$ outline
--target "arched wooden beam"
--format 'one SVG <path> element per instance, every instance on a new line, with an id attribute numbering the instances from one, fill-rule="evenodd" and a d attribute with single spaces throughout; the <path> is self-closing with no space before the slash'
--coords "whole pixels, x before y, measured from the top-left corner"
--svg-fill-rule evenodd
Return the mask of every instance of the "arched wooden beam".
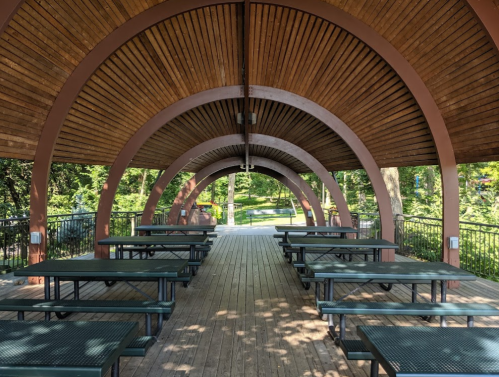
<path id="1" fill-rule="evenodd" d="M 309 218 L 306 216 L 311 204 L 315 213 L 323 213 L 317 197 L 303 179 L 290 169 L 286 168 L 282 164 L 276 163 L 272 168 L 268 168 L 261 166 L 254 166 L 257 171 L 273 172 L 273 175 L 279 175 L 284 178 L 280 181 L 288 187 L 298 199 L 300 202 L 304 211 L 307 225 L 311 226 L 315 225 L 313 218 Z M 188 218 L 190 209 L 199 195 L 211 182 L 205 178 L 199 183 L 185 202 L 186 218 Z M 223 164 L 215 163 L 219 167 L 225 166 L 224 170 L 233 167 L 235 168 L 235 172 L 244 172 L 238 167 L 245 162 L 240 158 L 240 162 L 232 166 L 233 162 L 227 161 Z M 318 225 L 325 225 L 325 222 L 321 224 L 318 219 Z M 273 161 L 268 160 L 270 166 Z M 301 190 L 300 186 L 303 186 L 305 190 Z M 281 173 L 285 171 L 288 175 Z M 263 173 L 263 174 L 270 175 L 270 174 Z"/>
<path id="2" fill-rule="evenodd" d="M 55 143 L 63 122 L 73 103 L 81 89 L 102 62 L 124 43 L 138 33 L 165 19 L 200 7 L 224 3 L 239 3 L 243 1 L 203 0 L 194 0 L 187 2 L 180 0 L 171 0 L 149 9 L 125 23 L 101 41 L 82 62 L 67 81 L 56 100 L 49 115 L 38 144 L 32 180 L 30 206 L 31 212 L 30 231 L 46 231 L 46 210 L 48 175 Z M 290 7 L 314 14 L 343 28 L 362 40 L 385 59 L 396 71 L 415 96 L 427 120 L 434 137 L 441 164 L 444 198 L 444 240 L 450 235 L 457 235 L 458 227 L 458 204 L 457 171 L 455 165 L 455 161 L 447 131 L 444 126 L 442 117 L 433 99 L 422 81 L 409 64 L 393 46 L 372 29 L 344 11 L 317 0 L 302 1 L 296 0 L 261 0 L 257 2 Z M 45 250 L 45 236 L 40 247 L 30 244 L 30 264 L 34 255 Z M 446 242 L 444 242 L 444 260 L 450 261 Z"/>
<path id="3" fill-rule="evenodd" d="M 199 183 L 191 193 L 191 194 L 185 202 L 186 216 L 181 218 L 181 223 L 185 224 L 187 218 L 188 220 L 190 210 L 200 194 L 205 188 L 218 179 L 229 174 L 241 172 L 240 168 L 237 166 L 223 169 L 208 176 Z M 310 205 L 306 198 L 296 185 L 286 177 L 272 170 L 256 166 L 254 171 L 271 177 L 281 182 L 284 186 L 288 187 L 295 196 L 300 204 L 304 213 L 307 214 L 310 209 Z M 307 226 L 314 226 L 313 218 L 309 218 L 305 215 Z"/>
<path id="4" fill-rule="evenodd" d="M 30 197 L 30 232 L 42 232 L 42 242 L 38 246 L 30 243 L 29 252 L 29 265 L 43 260 L 46 250 L 47 206 L 48 183 L 50 168 L 57 139 L 67 115 L 81 91 L 96 70 L 121 46 L 141 32 L 164 20 L 189 11 L 208 6 L 241 2 L 241 0 L 170 0 L 150 8 L 129 20 L 109 34 L 89 52 L 72 73 L 65 83 L 54 102 L 44 124 L 37 146 L 32 174 Z M 187 104 L 193 96 L 186 98 Z M 9 1 L 3 0 L 0 3 L 6 3 Z M 210 100 L 215 101 L 216 97 Z M 185 111 L 193 107 L 189 107 Z"/>
<path id="5" fill-rule="evenodd" d="M 50 113 L 38 144 L 31 188 L 31 206 L 30 231 L 46 231 L 46 210 L 48 175 L 55 143 L 63 121 L 82 87 L 101 63 L 119 47 L 136 34 L 160 21 L 180 13 L 201 7 L 223 3 L 237 3 L 242 1 L 204 0 L 194 0 L 187 2 L 180 0 L 171 0 L 154 7 L 133 18 L 110 34 L 85 58 L 65 84 Z M 336 24 L 358 37 L 377 52 L 393 67 L 415 96 L 430 126 L 438 152 L 441 166 L 444 197 L 444 242 L 449 235 L 457 235 L 458 227 L 458 198 L 457 171 L 449 137 L 438 108 L 422 81 L 409 64 L 386 40 L 365 24 L 339 9 L 317 0 L 302 1 L 296 0 L 259 0 L 258 2 L 295 8 L 315 15 Z M 43 237 L 41 246 L 30 244 L 30 264 L 40 258 L 36 254 L 45 250 L 45 237 Z M 455 264 L 456 260 L 450 255 L 445 241 L 443 247 L 445 261 Z"/>
<path id="6" fill-rule="evenodd" d="M 444 119 L 435 101 L 426 85 L 416 71 L 411 65 L 394 46 L 373 29 L 366 24 L 341 9 L 319 0 L 253 0 L 254 2 L 288 7 L 311 14 L 330 22 L 344 29 L 361 40 L 378 54 L 394 69 L 413 95 L 426 119 L 428 124 L 437 150 L 442 180 L 443 202 L 443 235 L 442 249 L 443 261 L 455 266 L 459 267 L 459 250 L 449 250 L 447 240 L 451 236 L 459 237 L 459 186 L 456 161 L 452 145 Z M 491 1 L 475 0 L 477 2 L 485 3 Z M 497 17 L 493 21 L 497 28 Z M 383 238 L 388 236 L 383 232 Z"/>
<path id="7" fill-rule="evenodd" d="M 112 166 L 107 180 L 103 188 L 99 202 L 97 219 L 96 223 L 95 254 L 95 258 L 107 258 L 109 253 L 109 247 L 97 245 L 97 241 L 109 236 L 109 225 L 113 202 L 116 191 L 122 176 L 130 161 L 147 139 L 157 130 L 177 116 L 188 110 L 187 107 L 192 105 L 194 97 L 196 97 L 195 102 L 208 103 L 212 101 L 212 95 L 203 92 L 178 102 L 162 111 L 142 127 L 129 141 L 120 153 Z M 200 144 L 186 152 L 171 164 L 160 178 L 157 183 L 162 184 L 163 180 L 169 178 L 168 183 L 186 165 L 193 159 L 211 150 L 219 148 L 221 140 L 227 140 L 227 136 L 212 139 Z M 233 145 L 244 143 L 243 135 L 239 134 L 235 134 L 228 137 L 230 141 Z M 156 203 L 163 191 L 152 190 L 145 208 L 148 208 L 148 204 L 152 197 L 157 198 Z M 228 95 L 234 95 L 233 91 L 234 87 L 229 87 L 225 88 L 220 88 Z M 178 109 L 176 105 L 184 101 L 184 106 Z M 216 90 L 210 90 L 206 92 L 216 92 Z M 169 119 L 165 122 L 165 116 Z M 239 89 L 236 94 L 239 96 Z"/>
<path id="8" fill-rule="evenodd" d="M 339 135 L 358 157 L 370 179 L 379 205 L 382 231 L 382 237 L 389 241 L 394 241 L 394 228 L 392 211 L 389 197 L 378 167 L 372 156 L 362 142 L 345 123 L 324 108 L 305 98 L 292 93 L 271 87 L 251 86 L 251 97 L 276 101 L 293 106 L 311 114 L 319 119 Z M 161 123 L 165 124 L 172 119 L 176 103 L 161 112 L 143 126 L 129 141 L 117 157 L 111 169 L 100 198 L 96 228 L 96 241 L 109 236 L 109 224 L 113 200 L 121 177 L 129 163 L 142 144 L 160 128 Z M 207 141 L 195 147 L 180 157 L 169 167 L 158 181 L 158 187 L 164 187 L 160 190 L 155 188 L 149 198 L 145 208 L 151 220 L 157 202 L 168 182 L 193 158 L 214 149 L 222 147 L 221 141 L 228 141 L 229 145 L 236 145 L 244 143 L 243 135 L 230 135 Z M 203 92 L 181 101 L 188 101 L 194 107 L 202 105 L 202 98 L 210 102 L 209 98 L 221 99 L 222 95 L 217 90 L 231 92 L 234 99 L 241 96 L 240 91 L 236 94 L 234 88 L 240 87 L 229 87 L 209 90 L 210 94 L 207 98 Z M 109 248 L 95 244 L 96 258 L 108 256 Z M 395 257 L 393 250 L 384 250 L 382 256 L 383 261 L 393 261 Z M 148 215 L 142 219 L 147 222 Z M 227 137 L 233 138 L 233 140 L 225 139 Z"/>
<path id="9" fill-rule="evenodd" d="M 179 192 L 174 200 L 169 212 L 168 220 L 168 224 L 177 224 L 179 217 L 181 208 L 185 201 L 200 182 L 207 177 L 228 166 L 234 166 L 244 164 L 240 157 L 233 157 L 218 161 L 202 169 L 187 181 Z M 154 203 L 154 210 L 148 200 L 146 207 L 148 209 L 143 211 L 141 224 L 146 225 L 150 225 L 158 202 Z M 159 198 L 165 189 L 169 182 L 163 187 L 158 186 L 158 182 L 162 178 L 160 177 L 153 188 L 151 192 L 162 193 L 154 196 Z M 228 162 L 234 162 L 234 164 L 227 165 Z"/>
<path id="10" fill-rule="evenodd" d="M 325 226 L 326 224 L 324 214 L 320 202 L 315 194 L 308 184 L 295 172 L 291 169 L 273 160 L 261 157 L 254 156 L 250 157 L 251 165 L 257 166 L 273 170 L 285 176 L 295 183 L 302 192 L 304 193 L 313 209 L 316 217 L 317 226 Z"/>
<path id="11" fill-rule="evenodd" d="M 481 25 L 483 30 L 487 35 L 491 43 L 494 48 L 497 55 L 499 58 L 499 11 L 498 7 L 494 5 L 492 1 L 482 0 L 465 0 L 468 6 L 468 7 L 475 16 Z"/>
<path id="12" fill-rule="evenodd" d="M 352 226 L 351 216 L 346 202 L 340 188 L 337 183 L 322 164 L 317 159 L 301 148 L 287 141 L 267 135 L 257 134 L 249 134 L 249 141 L 250 145 L 256 145 L 274 148 L 294 156 L 310 168 L 321 180 L 332 195 L 339 212 L 340 217 L 343 226 Z M 147 202 L 142 218 L 142 224 L 151 224 L 158 200 L 168 184 L 176 173 L 173 171 L 169 172 L 165 171 L 168 176 L 163 179 L 158 180 L 152 191 L 157 193 L 152 200 Z M 180 211 L 180 206 L 198 182 L 198 174 L 201 176 L 206 176 L 203 169 L 195 175 L 188 185 L 184 186 L 175 200 L 170 211 L 169 221 L 175 222 L 179 215 Z M 223 141 L 223 137 L 218 139 L 221 147 L 233 145 L 229 135 L 227 144 Z M 205 169 L 211 169 L 211 166 Z"/>
<path id="13" fill-rule="evenodd" d="M 274 88 L 251 85 L 252 92 L 251 97 L 256 98 L 270 100 L 280 102 L 302 110 L 312 115 L 329 127 L 340 136 L 356 155 L 369 177 L 376 196 L 379 208 L 382 230 L 382 238 L 393 242 L 394 238 L 394 225 L 390 199 L 384 182 L 379 169 L 374 159 L 366 147 L 353 131 L 342 121 L 328 110 L 310 100 L 295 94 L 282 90 Z M 384 250 L 381 257 L 385 261 L 394 261 L 395 256 L 394 251 Z"/>
<path id="14" fill-rule="evenodd" d="M 24 0 L 2 0 L 0 3 L 0 37 L 6 29 L 9 23 L 17 12 L 24 2 Z"/>

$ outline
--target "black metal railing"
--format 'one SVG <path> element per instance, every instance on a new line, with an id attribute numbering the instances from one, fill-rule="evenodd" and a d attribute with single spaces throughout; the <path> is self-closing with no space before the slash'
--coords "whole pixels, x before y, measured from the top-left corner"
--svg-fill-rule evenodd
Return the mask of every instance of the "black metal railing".
<path id="1" fill-rule="evenodd" d="M 479 276 L 499 280 L 499 226 L 488 224 L 474 223 L 461 221 L 459 228 L 459 247 L 460 267 Z M 394 219 L 395 231 L 395 241 L 399 246 L 398 254 L 429 261 L 442 261 L 442 219 L 407 215 L 396 215 Z M 354 227 L 358 229 L 362 238 L 378 238 L 380 234 L 380 225 L 379 214 L 351 213 Z M 333 226 L 340 225 L 338 213 L 330 210 L 329 215 L 329 223 Z"/>
<path id="2" fill-rule="evenodd" d="M 78 213 L 58 215 L 51 215 L 47 217 L 47 259 L 72 257 L 94 252 L 96 215 L 95 211 L 85 213 Z M 28 262 L 29 242 L 29 218 L 22 217 L 0 220 L 0 273 L 6 272 L 26 266 Z M 134 234 L 134 227 L 140 224 L 142 213 L 132 212 L 112 212 L 110 223 L 110 236 L 122 236 Z M 169 208 L 163 208 L 156 211 L 153 220 L 153 224 L 166 224 Z"/>
<path id="3" fill-rule="evenodd" d="M 23 218 L 3 219 L 0 220 L 0 273 L 10 272 L 12 269 L 16 269 L 27 264 L 28 259 L 29 239 L 29 218 L 21 217 Z"/>

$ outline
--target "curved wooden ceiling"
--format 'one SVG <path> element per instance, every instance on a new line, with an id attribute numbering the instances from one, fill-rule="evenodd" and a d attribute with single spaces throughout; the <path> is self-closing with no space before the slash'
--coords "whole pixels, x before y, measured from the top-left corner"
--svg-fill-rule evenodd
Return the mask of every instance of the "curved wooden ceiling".
<path id="1" fill-rule="evenodd" d="M 55 147 L 54 161 L 94 164 L 111 164 L 133 134 L 160 111 L 179 100 L 208 89 L 243 85 L 243 4 L 238 3 L 201 8 L 163 21 L 137 35 L 112 54 L 92 76 L 69 111 Z M 306 13 L 279 6 L 252 4 L 250 18 L 249 84 L 279 88 L 310 99 L 333 113 L 351 128 L 366 146 L 380 167 L 437 164 L 438 158 L 429 127 L 411 92 L 393 69 L 374 51 L 354 36 L 337 26 Z M 386 0 L 326 0 L 330 5 L 342 9 L 374 29 L 394 46 L 414 68 L 429 89 L 445 120 L 458 163 L 499 159 L 499 59 L 491 42 L 463 0 L 403 0 L 395 2 Z M 113 30 L 163 1 L 93 0 L 26 0 L 0 38 L 0 157 L 33 159 L 44 122 L 61 88 L 89 52 Z M 191 110 L 171 121 L 149 139 L 132 161 L 132 166 L 163 169 L 192 147 L 211 138 L 245 132 L 235 119 L 242 105 L 241 98 L 214 102 Z M 294 143 L 314 156 L 329 170 L 356 169 L 361 165 L 348 146 L 328 127 L 309 114 L 278 102 L 252 99 L 251 107 L 258 120 L 249 132 L 270 135 Z M 213 156 L 241 155 L 241 147 L 216 150 L 202 161 L 209 162 Z M 269 158 L 280 154 L 270 148 L 253 147 L 252 152 Z M 298 171 L 307 171 L 304 166 L 289 156 L 280 158 Z M 188 168 L 196 171 L 203 167 L 201 162 L 193 162 Z"/>

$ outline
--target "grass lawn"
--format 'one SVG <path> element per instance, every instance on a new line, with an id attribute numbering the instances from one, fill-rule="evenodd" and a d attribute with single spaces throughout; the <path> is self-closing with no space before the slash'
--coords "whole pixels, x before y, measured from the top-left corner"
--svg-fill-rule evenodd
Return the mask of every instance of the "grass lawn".
<path id="1" fill-rule="evenodd" d="M 253 197 L 249 200 L 247 195 L 235 195 L 235 203 L 241 203 L 242 207 L 241 211 L 237 211 L 235 215 L 235 221 L 238 226 L 241 222 L 241 216 L 242 218 L 242 225 L 249 225 L 250 221 L 246 214 L 246 210 L 257 209 L 293 209 L 288 200 L 285 204 L 282 199 L 279 207 L 276 207 L 276 202 L 271 202 L 269 198 L 261 197 Z M 289 216 L 279 218 L 260 218 L 262 219 L 255 218 L 251 221 L 253 225 L 285 225 L 290 223 Z M 297 216 L 292 219 L 293 224 L 302 223 L 306 221 L 302 208 L 295 205 L 297 212 Z"/>

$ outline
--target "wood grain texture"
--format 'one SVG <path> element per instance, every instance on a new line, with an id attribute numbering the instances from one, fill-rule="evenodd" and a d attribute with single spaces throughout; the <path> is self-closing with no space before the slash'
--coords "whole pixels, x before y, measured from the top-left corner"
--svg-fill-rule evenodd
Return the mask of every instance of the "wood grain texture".
<path id="1" fill-rule="evenodd" d="M 318 317 L 315 307 L 313 289 L 306 291 L 301 287 L 297 274 L 284 259 L 275 239 L 270 235 L 244 235 L 242 226 L 237 232 L 232 231 L 230 235 L 219 233 L 209 254 L 187 289 L 177 284 L 175 310 L 169 320 L 165 322 L 160 336 L 144 358 L 121 358 L 120 363 L 121 376 L 147 377 L 188 376 L 300 376 L 369 377 L 370 362 L 348 361 L 327 334 L 327 324 Z M 499 308 L 499 284 L 479 278 L 473 282 L 463 282 L 460 288 L 448 292 L 447 302 L 467 302 L 486 303 Z M 438 320 L 429 323 L 415 317 L 405 316 L 348 316 L 346 338 L 356 340 L 356 325 L 421 326 L 439 327 Z M 122 282 L 108 288 L 101 282 L 91 282 L 80 290 L 80 299 L 142 300 L 143 296 Z M 390 292 L 384 292 L 377 284 L 368 284 L 345 299 L 351 301 L 405 302 L 411 301 L 411 290 L 396 284 Z M 12 274 L 0 275 L 0 298 L 43 298 L 43 286 L 12 284 L 15 279 Z M 98 314 L 78 313 L 70 316 L 67 320 L 118 321 L 138 321 L 140 326 L 139 333 L 144 334 L 144 316 L 137 314 Z M 498 327 L 498 317 L 475 317 L 475 327 Z M 339 298 L 357 288 L 355 284 L 336 283 L 335 290 Z M 156 283 L 141 282 L 137 286 L 153 298 L 157 293 Z M 466 317 L 447 317 L 449 326 L 466 327 Z M 419 284 L 418 291 L 427 301 L 430 297 L 429 284 Z M 14 312 L 1 312 L 0 320 L 15 320 L 18 314 Z M 72 293 L 73 283 L 62 283 L 61 296 Z M 43 313 L 26 313 L 26 320 L 43 320 Z M 166 253 L 156 253 L 153 259 L 174 257 Z M 408 261 L 407 257 L 397 256 L 397 261 Z M 269 229 L 271 235 L 275 230 Z"/>
<path id="2" fill-rule="evenodd" d="M 230 4 L 201 8 L 163 21 L 134 37 L 112 54 L 90 79 L 69 111 L 55 148 L 54 161 L 110 165 L 133 134 L 157 113 L 179 100 L 208 89 L 243 84 L 242 4 Z M 279 88 L 307 97 L 332 112 L 351 127 L 373 155 L 379 167 L 437 164 L 437 157 L 426 121 L 412 95 L 396 73 L 370 48 L 349 33 L 315 16 L 284 7 L 252 4 L 250 16 L 250 84 Z M 385 0 L 323 0 L 329 4 L 344 10 L 368 25 L 390 42 L 412 65 L 428 87 L 444 118 L 459 162 L 485 161 L 499 155 L 497 136 L 499 126 L 499 60 L 485 34 L 462 0 L 401 0 L 396 2 Z M 44 122 L 61 88 L 87 54 L 108 35 L 129 20 L 163 1 L 96 0 L 26 0 L 0 38 L 0 156 L 32 160 Z M 214 137 L 242 131 L 235 121 L 237 114 L 237 100 L 211 104 L 191 111 L 168 124 L 146 144 L 132 162 L 133 166 L 156 167 L 166 166 L 183 152 L 198 143 Z M 293 142 L 313 155 L 331 170 L 355 169 L 360 167 L 356 158 L 340 139 L 311 116 L 279 104 L 252 100 L 251 105 L 259 121 L 251 131 L 278 137 Z"/>

